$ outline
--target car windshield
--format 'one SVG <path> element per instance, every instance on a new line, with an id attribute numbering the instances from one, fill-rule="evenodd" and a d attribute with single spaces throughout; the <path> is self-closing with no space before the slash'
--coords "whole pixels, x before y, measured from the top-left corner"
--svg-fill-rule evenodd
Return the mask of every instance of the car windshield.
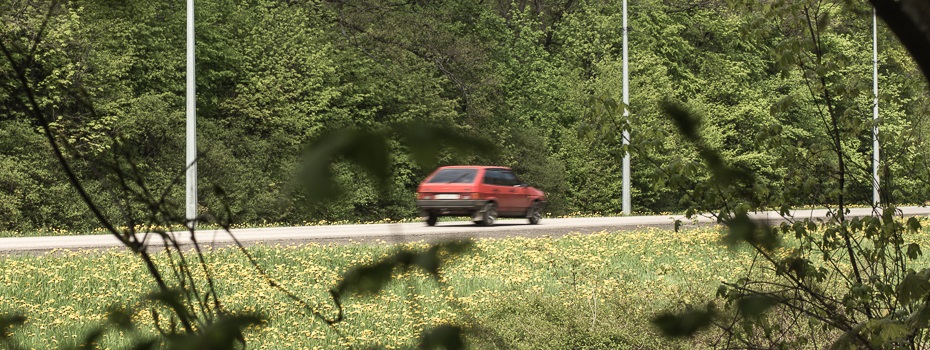
<path id="1" fill-rule="evenodd" d="M 477 169 L 443 169 L 428 180 L 428 183 L 472 183 L 476 177 L 477 173 Z"/>

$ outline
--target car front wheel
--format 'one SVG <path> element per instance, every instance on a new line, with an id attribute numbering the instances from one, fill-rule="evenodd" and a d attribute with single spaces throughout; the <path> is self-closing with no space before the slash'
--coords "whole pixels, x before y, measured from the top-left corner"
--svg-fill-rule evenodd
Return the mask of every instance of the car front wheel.
<path id="1" fill-rule="evenodd" d="M 427 226 L 435 226 L 438 220 L 438 216 L 437 215 L 433 213 L 429 213 L 426 219 L 426 222 Z"/>
<path id="2" fill-rule="evenodd" d="M 543 208 L 541 202 L 537 201 L 532 204 L 532 205 L 529 209 L 529 213 L 528 218 L 530 225 L 537 225 L 541 221 Z"/>
<path id="3" fill-rule="evenodd" d="M 496 220 L 498 215 L 496 209 L 496 204 L 492 202 L 488 202 L 483 208 L 481 214 L 481 219 L 474 223 L 484 226 L 489 226 L 493 225 Z"/>

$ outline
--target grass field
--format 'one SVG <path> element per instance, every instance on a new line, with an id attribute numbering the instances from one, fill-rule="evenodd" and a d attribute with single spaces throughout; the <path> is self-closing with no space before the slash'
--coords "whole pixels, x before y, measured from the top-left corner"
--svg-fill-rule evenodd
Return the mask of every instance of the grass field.
<path id="1" fill-rule="evenodd" d="M 612 232 L 557 238 L 478 240 L 471 253 L 452 259 L 442 270 L 441 284 L 419 272 L 406 273 L 377 296 L 351 298 L 345 305 L 346 320 L 333 329 L 301 311 L 300 307 L 265 282 L 235 249 L 221 249 L 208 254 L 225 305 L 229 310 L 264 312 L 270 322 L 247 333 L 250 349 L 299 349 L 364 347 L 405 348 L 413 345 L 422 330 L 444 322 L 468 327 L 468 343 L 476 348 L 689 348 L 707 346 L 713 339 L 709 336 L 688 341 L 665 339 L 648 322 L 657 311 L 684 305 L 703 305 L 712 298 L 719 283 L 742 275 L 753 255 L 746 249 L 728 249 L 718 244 L 719 232 L 708 228 L 677 232 L 647 229 L 633 232 Z M 109 305 L 135 305 L 154 285 L 136 258 L 122 251 L 100 252 L 57 252 L 40 256 L 13 256 L 0 259 L 0 313 L 23 312 L 30 318 L 25 325 L 13 328 L 15 339 L 26 348 L 46 348 L 79 343 L 81 335 L 103 322 Z M 308 246 L 256 246 L 248 249 L 272 276 L 323 314 L 335 314 L 326 294 L 348 267 L 372 261 L 396 249 L 386 245 Z M 102 339 L 101 347 L 117 347 L 129 338 L 113 330 Z M 142 335 L 154 333 L 148 312 L 137 315 Z"/>

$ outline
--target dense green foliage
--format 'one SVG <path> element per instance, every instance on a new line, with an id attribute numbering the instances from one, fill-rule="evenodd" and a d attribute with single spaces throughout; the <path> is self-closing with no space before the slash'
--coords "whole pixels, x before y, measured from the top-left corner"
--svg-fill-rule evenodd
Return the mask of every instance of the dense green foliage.
<path id="1" fill-rule="evenodd" d="M 889 131 L 883 134 L 884 144 L 908 143 L 913 134 L 896 126 L 891 118 L 873 125 L 860 116 L 872 106 L 863 90 L 869 87 L 858 66 L 860 51 L 852 49 L 846 39 L 858 35 L 857 23 L 870 8 L 858 3 L 840 0 L 778 0 L 770 2 L 734 1 L 746 13 L 744 30 L 755 38 L 777 37 L 781 40 L 772 51 L 778 71 L 799 84 L 770 109 L 773 116 L 809 115 L 810 119 L 778 123 L 770 132 L 776 135 L 783 133 L 785 124 L 794 129 L 792 138 L 764 138 L 771 148 L 785 153 L 790 161 L 781 190 L 773 191 L 763 171 L 731 160 L 738 156 L 712 144 L 717 133 L 700 130 L 706 106 L 694 107 L 672 101 L 661 104 L 682 135 L 699 154 L 712 173 L 706 188 L 696 188 L 692 196 L 703 200 L 705 208 L 718 208 L 717 219 L 730 228 L 723 239 L 731 245 L 745 244 L 755 250 L 758 263 L 751 268 L 771 272 L 763 277 L 748 275 L 723 283 L 716 295 L 728 299 L 721 310 L 712 305 L 659 315 L 653 322 L 670 336 L 693 335 L 709 327 L 725 332 L 725 347 L 797 348 L 810 347 L 821 348 L 822 330 L 831 330 L 839 334 L 827 337 L 831 348 L 919 348 L 927 344 L 927 317 L 930 306 L 926 301 L 928 269 L 920 269 L 921 244 L 908 244 L 906 238 L 922 230 L 918 219 L 898 220 L 895 202 L 900 199 L 901 187 L 886 179 L 880 188 L 881 206 L 874 209 L 881 214 L 865 219 L 847 217 L 847 206 L 860 200 L 869 189 L 870 137 L 863 137 L 863 131 L 880 125 Z M 746 213 L 763 205 L 781 207 L 782 216 L 795 202 L 798 197 L 833 208 L 822 231 L 813 220 L 788 217 L 777 227 L 751 220 Z M 884 166 L 884 177 L 896 174 L 921 174 L 927 156 L 890 147 L 897 160 Z M 928 18 L 923 11 L 899 9 L 895 14 L 906 14 L 908 20 L 890 25 L 901 36 L 900 28 L 922 23 Z M 926 192 L 926 179 L 918 175 L 906 186 L 912 194 Z M 875 0 L 876 7 L 905 5 L 901 3 Z M 787 240 L 797 240 L 799 244 L 780 252 Z M 908 41 L 908 50 L 915 50 L 915 41 Z M 918 40 L 917 47 L 930 41 Z"/>
<path id="2" fill-rule="evenodd" d="M 204 211 L 229 212 L 236 222 L 248 223 L 413 217 L 413 188 L 429 171 L 409 156 L 397 135 L 391 145 L 392 181 L 383 192 L 355 164 L 337 163 L 331 170 L 348 191 L 338 202 L 321 205 L 299 189 L 298 167 L 305 147 L 329 131 L 353 128 L 389 131 L 407 123 L 454 125 L 462 131 L 484 135 L 498 146 L 495 154 L 474 156 L 442 151 L 439 163 L 491 163 L 512 166 L 528 181 L 551 193 L 551 211 L 617 212 L 620 208 L 620 129 L 625 123 L 617 113 L 597 108 L 605 101 L 620 101 L 621 6 L 614 1 L 445 1 L 402 2 L 371 0 L 358 3 L 268 0 L 211 0 L 197 2 L 197 74 L 201 202 Z M 803 74 L 781 55 L 799 42 L 790 33 L 759 24 L 751 9 L 719 1 L 676 1 L 643 0 L 630 2 L 631 108 L 634 210 L 642 212 L 678 211 L 693 207 L 716 209 L 724 196 L 701 187 L 710 174 L 695 150 L 681 141 L 658 105 L 668 97 L 702 110 L 705 143 L 734 165 L 757 174 L 752 203 L 761 206 L 823 204 L 832 164 L 818 156 L 830 147 L 817 113 L 820 104 L 807 90 Z M 50 122 L 82 180 L 108 213 L 118 213 L 120 206 L 107 191 L 117 180 L 98 167 L 117 156 L 132 159 L 152 193 L 164 193 L 176 203 L 181 203 L 184 142 L 184 7 L 182 3 L 86 0 L 73 0 L 57 8 L 31 75 L 41 97 L 38 103 L 57 119 Z M 88 229 L 97 225 L 62 175 L 36 125 L 9 96 L 17 93 L 8 61 L 0 63 L 0 224 L 5 231 L 47 228 Z M 927 86 L 905 51 L 887 30 L 879 31 L 884 188 L 897 202 L 924 202 L 930 161 Z M 844 112 L 858 122 L 844 126 L 859 137 L 844 144 L 850 154 L 868 155 L 870 147 L 870 25 L 867 14 L 838 8 L 833 19 L 840 29 L 827 38 L 846 94 Z M 0 4 L 0 40 L 11 43 L 19 28 L 39 28 L 43 7 L 15 1 Z M 866 156 L 851 161 L 845 201 L 866 204 L 871 197 Z"/>
<path id="3" fill-rule="evenodd" d="M 818 347 L 824 335 L 834 347 L 915 348 L 930 336 L 930 269 L 914 270 L 922 255 L 921 244 L 907 241 L 923 229 L 919 219 L 894 220 L 895 202 L 920 202 L 927 196 L 926 86 L 902 48 L 884 31 L 882 121 L 869 121 L 867 5 L 849 0 L 704 1 L 693 3 L 643 1 L 633 5 L 633 24 L 643 32 L 634 41 L 634 92 L 631 118 L 617 101 L 618 52 L 617 4 L 568 1 L 459 3 L 369 1 L 356 2 L 217 1 L 198 5 L 199 73 L 202 183 L 215 191 L 202 192 L 202 221 L 228 227 L 229 221 L 290 223 L 315 219 L 376 218 L 412 215 L 412 187 L 436 163 L 506 163 L 551 194 L 554 210 L 617 211 L 619 157 L 626 150 L 635 155 L 638 207 L 642 211 L 708 210 L 730 229 L 722 238 L 727 245 L 749 244 L 754 261 L 740 278 L 724 282 L 716 296 L 726 299 L 722 309 L 715 304 L 662 313 L 652 320 L 668 335 L 690 335 L 713 324 L 725 346 Z M 188 255 L 164 229 L 185 222 L 178 214 L 181 100 L 179 47 L 180 7 L 169 4 L 53 0 L 0 3 L 0 93 L 3 152 L 2 229 L 25 230 L 44 227 L 91 228 L 95 220 L 139 257 L 158 288 L 142 300 L 153 304 L 152 321 L 163 338 L 145 340 L 142 345 L 194 346 L 201 341 L 228 349 L 248 326 L 261 326 L 263 314 L 231 312 L 221 304 L 215 277 L 200 244 Z M 384 291 L 398 273 L 423 270 L 444 285 L 441 262 L 469 245 L 449 242 L 421 251 L 402 249 L 379 260 L 349 269 L 329 295 L 338 315 L 331 319 L 276 281 L 243 246 L 238 250 L 269 286 L 338 333 L 351 294 Z M 871 127 L 882 127 L 882 218 L 848 219 L 844 209 L 869 200 Z M 927 74 L 929 63 L 912 33 L 925 13 L 891 0 L 873 0 L 884 18 L 910 17 L 889 24 Z M 777 228 L 749 219 L 748 211 L 802 205 L 835 207 L 825 225 L 791 219 Z M 441 321 L 420 335 L 420 347 L 460 348 L 465 327 Z M 85 345 L 100 339 L 108 327 L 133 330 L 135 308 L 109 310 L 107 325 L 86 334 Z M 166 265 L 149 254 L 138 232 L 164 237 Z M 0 314 L 0 339 L 9 345 L 8 330 L 29 320 L 22 314 Z M 441 149 L 439 145 L 488 150 L 477 134 L 485 136 L 498 152 L 464 155 Z M 620 148 L 620 130 L 633 130 L 633 145 Z M 599 334 L 562 341 L 574 346 L 599 338 Z"/>

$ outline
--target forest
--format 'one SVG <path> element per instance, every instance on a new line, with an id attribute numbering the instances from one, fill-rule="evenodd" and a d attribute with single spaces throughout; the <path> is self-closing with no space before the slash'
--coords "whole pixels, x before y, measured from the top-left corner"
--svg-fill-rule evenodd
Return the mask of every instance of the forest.
<path id="1" fill-rule="evenodd" d="M 463 152 L 453 147 L 436 150 L 436 164 L 493 164 L 511 167 L 527 182 L 548 192 L 551 215 L 621 212 L 621 158 L 626 150 L 632 155 L 633 210 L 638 214 L 714 210 L 738 196 L 748 208 L 772 208 L 872 203 L 872 11 L 867 1 L 800 1 L 798 7 L 776 8 L 764 2 L 729 0 L 638 0 L 629 2 L 630 116 L 621 116 L 622 2 L 601 0 L 485 0 L 481 1 L 381 0 L 197 0 L 196 13 L 198 160 L 201 212 L 223 212 L 240 225 L 400 219 L 416 217 L 415 187 L 433 169 L 413 159 L 399 130 L 411 125 L 427 125 L 487 140 L 495 147 L 489 152 Z M 36 83 L 36 99 L 76 173 L 107 214 L 116 215 L 126 208 L 111 192 L 121 179 L 101 167 L 117 158 L 145 179 L 145 191 L 161 195 L 182 213 L 184 183 L 185 3 L 178 1 L 83 0 L 65 1 L 52 9 L 10 0 L 0 3 L 0 38 L 15 51 L 40 52 L 27 74 Z M 19 231 L 42 229 L 92 230 L 98 225 L 63 174 L 36 120 L 27 116 L 9 59 L 0 62 L 0 230 Z M 907 51 L 880 20 L 878 30 L 880 172 L 883 201 L 924 205 L 930 194 L 930 160 L 927 83 Z M 327 134 L 346 129 L 383 131 L 389 135 L 390 183 L 381 187 L 356 164 L 339 160 L 330 168 L 343 191 L 336 201 L 318 201 L 307 192 L 300 167 L 308 148 Z M 698 113 L 701 144 L 686 141 L 662 107 L 673 103 Z M 752 178 L 721 189 L 703 155 L 711 150 L 728 166 L 752 174 Z M 46 30 L 43 40 L 32 43 L 22 37 L 38 28 Z M 630 147 L 622 146 L 621 130 L 631 131 Z"/>

